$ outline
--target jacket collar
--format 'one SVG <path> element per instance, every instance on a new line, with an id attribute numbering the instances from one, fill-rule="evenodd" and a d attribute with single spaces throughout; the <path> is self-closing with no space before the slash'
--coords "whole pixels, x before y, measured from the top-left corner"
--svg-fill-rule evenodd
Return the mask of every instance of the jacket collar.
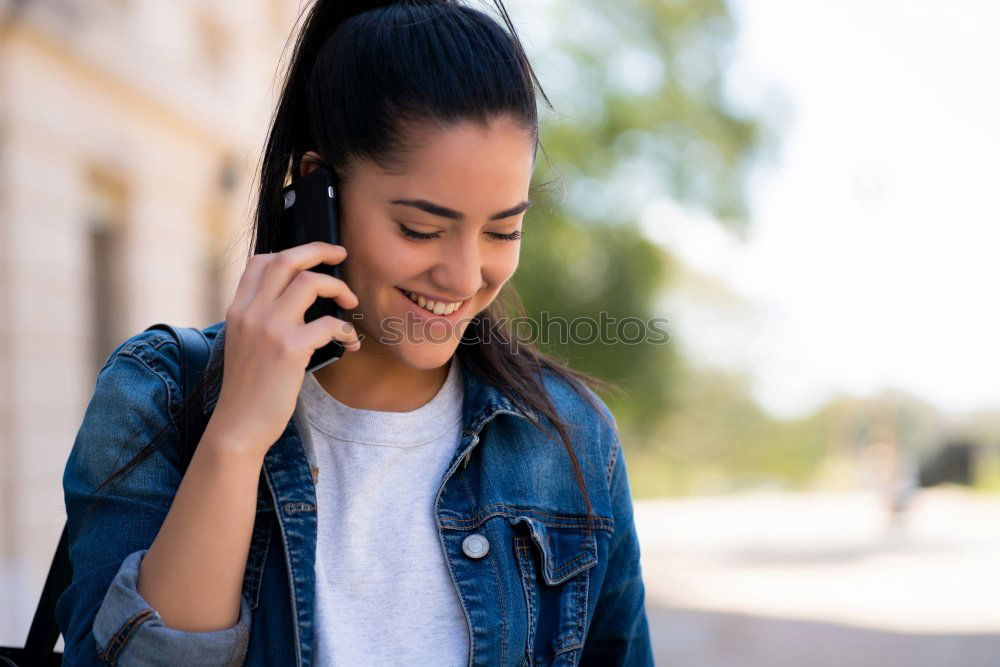
<path id="1" fill-rule="evenodd" d="M 486 422 L 498 414 L 510 414 L 537 423 L 539 418 L 536 412 L 528 406 L 519 406 L 512 401 L 494 384 L 487 382 L 470 372 L 466 371 L 462 373 L 465 393 L 463 404 L 463 431 L 478 433 Z M 209 368 L 225 353 L 223 343 L 226 331 L 225 320 L 205 328 L 205 333 L 210 335 L 213 329 L 217 330 L 209 358 Z M 204 409 L 206 416 L 217 403 L 220 387 L 213 385 L 206 390 Z"/>

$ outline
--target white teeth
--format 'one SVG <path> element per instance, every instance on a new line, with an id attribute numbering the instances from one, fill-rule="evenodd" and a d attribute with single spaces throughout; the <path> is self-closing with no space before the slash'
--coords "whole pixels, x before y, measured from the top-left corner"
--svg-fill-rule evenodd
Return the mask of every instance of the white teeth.
<path id="1" fill-rule="evenodd" d="M 463 302 L 459 302 L 447 303 L 431 301 L 426 299 L 422 296 L 418 296 L 404 290 L 402 290 L 406 296 L 423 308 L 437 315 L 449 315 L 459 308 Z"/>

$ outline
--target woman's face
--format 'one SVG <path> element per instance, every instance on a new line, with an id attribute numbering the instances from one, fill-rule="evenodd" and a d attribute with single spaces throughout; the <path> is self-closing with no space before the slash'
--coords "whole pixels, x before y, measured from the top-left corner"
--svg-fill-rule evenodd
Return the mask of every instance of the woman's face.
<path id="1" fill-rule="evenodd" d="M 393 175 L 366 161 L 356 165 L 351 179 L 341 190 L 341 237 L 348 254 L 343 266 L 344 280 L 357 296 L 360 305 L 344 315 L 364 335 L 360 354 L 390 354 L 416 369 L 440 368 L 452 357 L 470 320 L 490 304 L 518 267 L 520 234 L 533 168 L 534 148 L 530 134 L 505 117 L 496 119 L 487 128 L 468 122 L 432 132 L 411 157 L 406 173 Z M 423 308 L 403 291 L 425 298 Z M 427 311 L 431 299 L 435 312 Z"/>

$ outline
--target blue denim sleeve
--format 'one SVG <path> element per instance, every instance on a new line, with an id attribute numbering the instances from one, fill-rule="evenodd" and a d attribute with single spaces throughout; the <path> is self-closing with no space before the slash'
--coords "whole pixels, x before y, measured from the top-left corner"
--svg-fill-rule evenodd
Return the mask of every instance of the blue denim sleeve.
<path id="1" fill-rule="evenodd" d="M 581 665 L 609 666 L 614 665 L 645 666 L 654 664 L 650 637 L 644 601 L 645 596 L 640 564 L 640 550 L 633 515 L 633 508 L 628 477 L 620 441 L 616 434 L 610 465 L 611 469 L 610 487 L 614 524 L 614 531 L 609 549 L 607 573 L 600 588 L 593 618 L 581 656 Z"/>
<path id="2" fill-rule="evenodd" d="M 165 626 L 158 612 L 149 605 L 137 591 L 137 581 L 140 562 L 147 550 L 143 549 L 129 555 L 122 564 L 106 595 L 94 621 L 93 634 L 103 660 L 123 665 L 218 665 L 237 666 L 242 663 L 248 646 L 250 610 L 247 600 L 241 595 L 241 611 L 238 623 L 233 627 L 217 631 L 193 633 L 175 630 Z"/>
<path id="3" fill-rule="evenodd" d="M 159 614 L 140 596 L 135 586 L 140 561 L 161 527 L 182 478 L 177 445 L 178 432 L 169 419 L 180 397 L 175 375 L 176 364 L 163 348 L 175 345 L 158 332 L 143 332 L 122 343 L 99 371 L 95 389 L 86 409 L 63 474 L 72 580 L 56 604 L 56 617 L 64 639 L 63 665 L 231 665 L 241 664 L 246 653 L 251 618 L 246 599 L 242 598 L 240 618 L 234 627 L 210 632 L 184 632 L 165 627 Z M 133 470 L 101 490 L 99 502 L 90 516 L 85 516 L 94 490 L 109 476 L 160 435 L 162 444 Z"/>

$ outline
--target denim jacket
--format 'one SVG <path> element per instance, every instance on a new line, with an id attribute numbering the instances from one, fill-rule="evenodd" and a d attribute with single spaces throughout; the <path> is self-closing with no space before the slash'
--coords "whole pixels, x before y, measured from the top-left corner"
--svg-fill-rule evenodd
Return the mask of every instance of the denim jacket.
<path id="1" fill-rule="evenodd" d="M 537 428 L 538 415 L 518 408 L 495 387 L 464 372 L 463 431 L 439 488 L 434 507 L 440 542 L 470 630 L 469 665 L 649 665 L 653 663 L 629 485 L 618 432 L 610 412 L 598 398 L 607 422 L 563 381 L 548 375 L 545 381 L 553 403 L 568 425 L 596 519 L 595 530 L 584 531 L 585 504 L 563 445 Z M 64 665 L 312 665 L 317 511 L 313 478 L 293 419 L 265 456 L 258 487 L 257 511 L 244 577 L 239 620 L 233 627 L 207 632 L 178 631 L 164 625 L 160 616 L 136 591 L 139 564 L 163 522 L 182 477 L 176 453 L 167 445 L 112 487 L 88 524 L 80 529 L 88 493 L 150 441 L 176 411 L 181 399 L 178 351 L 173 337 L 156 329 L 136 334 L 117 347 L 100 371 L 63 475 L 73 579 L 55 608 L 65 644 Z M 219 322 L 202 330 L 212 345 L 212 359 L 222 355 L 225 323 Z M 489 547 L 485 556 L 465 554 L 463 539 L 478 534 Z M 218 389 L 206 397 L 206 415 L 218 399 Z"/>

